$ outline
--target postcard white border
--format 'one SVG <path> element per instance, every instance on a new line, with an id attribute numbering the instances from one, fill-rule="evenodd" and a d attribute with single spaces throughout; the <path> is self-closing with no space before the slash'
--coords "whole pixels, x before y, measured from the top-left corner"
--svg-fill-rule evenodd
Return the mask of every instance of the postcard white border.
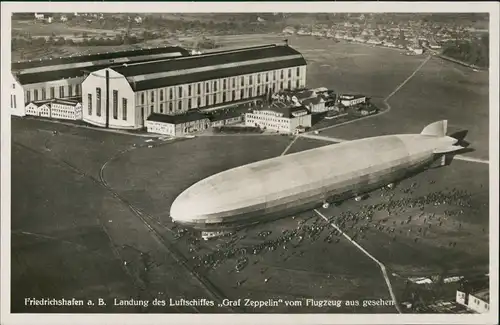
<path id="1" fill-rule="evenodd" d="M 277 3 L 245 2 L 199 2 L 194 7 L 193 2 L 127 2 L 123 3 L 85 2 L 64 3 L 60 2 L 1 2 L 1 17 L 2 53 L 1 57 L 2 77 L 1 142 L 1 303 L 1 324 L 92 324 L 97 323 L 122 324 L 157 323 L 167 321 L 171 324 L 274 324 L 449 324 L 496 324 L 498 320 L 498 201 L 499 157 L 498 153 L 499 131 L 498 125 L 499 117 L 499 4 L 495 2 L 374 2 L 281 2 Z M 231 314 L 227 315 L 209 314 L 194 315 L 176 314 L 161 315 L 117 314 L 108 315 L 102 314 L 10 314 L 10 180 L 11 126 L 10 111 L 3 107 L 8 107 L 7 78 L 10 71 L 11 53 L 10 49 L 11 23 L 10 16 L 12 12 L 162 12 L 195 12 L 199 13 L 216 12 L 486 12 L 490 14 L 490 144 L 489 153 L 490 181 L 490 313 L 477 315 L 377 314 L 354 315 L 348 314 L 294 314 L 290 315 L 274 314 Z"/>

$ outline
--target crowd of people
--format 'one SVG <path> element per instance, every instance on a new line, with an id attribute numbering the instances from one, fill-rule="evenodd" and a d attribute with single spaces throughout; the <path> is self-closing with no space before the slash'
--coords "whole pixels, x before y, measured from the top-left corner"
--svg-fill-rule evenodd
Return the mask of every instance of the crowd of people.
<path id="1" fill-rule="evenodd" d="M 339 207 L 337 212 L 329 218 L 329 223 L 312 213 L 306 218 L 298 218 L 295 228 L 284 229 L 277 235 L 268 230 L 260 231 L 248 241 L 242 241 L 252 230 L 245 232 L 238 232 L 216 241 L 216 245 L 208 253 L 200 254 L 193 254 L 192 259 L 195 267 L 207 270 L 213 270 L 227 261 L 234 260 L 234 265 L 230 270 L 242 271 L 248 264 L 248 257 L 278 250 L 292 250 L 294 256 L 301 256 L 304 252 L 298 248 L 306 243 L 311 243 L 319 239 L 326 229 L 329 233 L 323 236 L 323 242 L 335 244 L 341 240 L 343 232 L 355 241 L 363 240 L 372 231 L 385 232 L 392 241 L 396 241 L 398 236 L 404 236 L 408 239 L 417 242 L 436 228 L 450 226 L 444 222 L 451 221 L 457 229 L 462 229 L 462 224 L 458 217 L 464 213 L 464 209 L 471 207 L 471 194 L 465 190 L 455 189 L 433 192 L 423 195 L 414 195 L 418 185 L 415 181 L 408 188 L 394 189 L 385 189 L 379 192 L 383 199 L 374 204 L 366 204 L 360 207 L 358 211 L 344 211 Z M 188 240 L 191 253 L 198 251 L 199 239 L 189 236 Z M 451 240 L 447 247 L 455 247 L 457 243 Z M 342 232 L 331 226 L 331 223 L 335 224 Z M 283 256 L 291 254 L 283 252 Z"/>

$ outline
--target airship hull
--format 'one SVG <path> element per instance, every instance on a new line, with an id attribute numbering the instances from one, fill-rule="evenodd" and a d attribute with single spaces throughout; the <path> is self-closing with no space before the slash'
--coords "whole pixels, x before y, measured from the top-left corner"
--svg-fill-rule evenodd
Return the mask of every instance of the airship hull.
<path id="1" fill-rule="evenodd" d="M 396 168 L 392 167 L 382 170 L 376 174 L 363 174 L 356 178 L 352 178 L 348 181 L 330 184 L 327 189 L 319 187 L 304 191 L 294 195 L 287 196 L 287 193 L 282 193 L 281 198 L 256 205 L 209 215 L 203 219 L 178 222 L 185 226 L 199 230 L 206 231 L 214 231 L 232 229 L 237 229 L 260 223 L 267 222 L 300 213 L 320 207 L 324 201 L 329 203 L 340 202 L 382 187 L 390 183 L 407 178 L 410 175 L 422 171 L 434 161 L 433 155 L 423 159 L 417 159 L 416 161 L 401 165 Z"/>
<path id="2" fill-rule="evenodd" d="M 320 206 L 325 202 L 331 203 L 357 196 L 407 177 L 430 164 L 443 153 L 452 152 L 459 147 L 454 145 L 458 140 L 446 136 L 446 121 L 441 121 L 429 125 L 419 134 L 381 136 L 345 142 L 269 159 L 238 167 L 213 175 L 194 184 L 179 195 L 171 206 L 170 215 L 174 222 L 205 231 L 212 231 L 243 227 L 252 224 L 287 216 Z"/>

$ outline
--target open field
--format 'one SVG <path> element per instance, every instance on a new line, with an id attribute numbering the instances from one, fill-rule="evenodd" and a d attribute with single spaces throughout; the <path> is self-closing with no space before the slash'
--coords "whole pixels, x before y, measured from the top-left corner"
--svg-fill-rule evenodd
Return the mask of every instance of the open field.
<path id="1" fill-rule="evenodd" d="M 332 227 L 312 211 L 243 230 L 231 237 L 201 243 L 197 235 L 189 232 L 176 236 L 180 229 L 172 224 L 168 214 L 172 201 L 185 188 L 209 175 L 251 162 L 280 155 L 292 141 L 292 137 L 271 135 L 241 136 L 207 136 L 164 142 L 156 140 L 153 148 L 143 147 L 146 139 L 31 120 L 14 118 L 12 122 L 13 145 L 12 160 L 12 262 L 14 311 L 26 311 L 21 301 L 25 296 L 135 297 L 156 298 L 210 298 L 213 293 L 206 283 L 213 285 L 225 297 L 262 299 L 277 298 L 302 301 L 306 298 L 350 300 L 377 299 L 391 300 L 379 267 L 346 240 L 334 233 Z M 450 166 L 430 170 L 402 182 L 393 191 L 377 190 L 362 202 L 348 201 L 321 211 L 387 267 L 397 297 L 404 300 L 408 294 L 404 279 L 413 276 L 484 274 L 488 267 L 488 165 L 455 160 Z M 481 128 L 488 120 L 485 104 L 484 76 L 463 70 L 464 78 L 455 69 L 432 59 L 398 92 L 389 100 L 392 110 L 381 116 L 322 131 L 322 135 L 347 139 L 398 132 L 418 132 L 428 123 L 450 115 L 450 128 L 468 128 L 476 153 L 480 153 Z M 403 57 L 398 51 L 302 38 L 291 39 L 291 45 L 303 51 L 309 63 L 308 83 L 312 86 L 328 86 L 339 92 L 357 92 L 382 100 L 415 70 L 425 57 Z M 396 312 L 394 306 L 372 307 L 344 306 L 321 308 L 279 306 L 268 309 L 243 308 L 249 312 Z M 288 154 L 331 143 L 299 137 L 288 150 Z M 212 309 L 195 310 L 169 308 L 133 309 L 125 311 L 159 312 L 223 312 L 228 310 Z M 156 238 L 130 206 L 142 212 L 161 236 Z M 234 270 L 238 257 L 248 257 L 248 266 L 239 272 Z M 454 111 L 460 100 L 451 96 L 463 96 L 464 110 Z M 436 105 L 425 108 L 425 114 L 415 108 L 419 103 Z M 179 265 L 177 254 L 188 260 L 187 267 Z M 466 108 L 475 100 L 479 104 L 476 112 Z M 192 274 L 195 269 L 206 282 L 201 283 Z M 108 306 L 103 312 L 117 311 L 116 307 Z M 264 231 L 271 231 L 267 238 L 258 235 Z M 373 213 L 368 219 L 363 217 L 370 208 Z M 176 250 L 166 249 L 162 239 Z M 469 92 L 457 85 L 467 85 Z M 322 43 L 325 50 L 316 50 Z M 325 65 L 337 66 L 330 70 Z"/>

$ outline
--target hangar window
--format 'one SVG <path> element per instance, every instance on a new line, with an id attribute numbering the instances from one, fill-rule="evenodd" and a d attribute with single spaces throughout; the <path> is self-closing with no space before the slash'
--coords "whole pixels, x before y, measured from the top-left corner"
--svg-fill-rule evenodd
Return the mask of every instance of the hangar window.
<path id="1" fill-rule="evenodd" d="M 217 91 L 217 81 L 214 81 L 213 84 L 213 90 L 214 92 Z"/>
<path id="2" fill-rule="evenodd" d="M 259 73 L 257 76 L 257 83 L 260 84 L 261 82 L 261 76 Z"/>
<path id="3" fill-rule="evenodd" d="M 97 87 L 96 90 L 96 114 L 97 116 L 101 116 L 101 88 Z"/>
<path id="4" fill-rule="evenodd" d="M 182 101 L 178 101 L 178 110 L 182 110 Z"/>
<path id="5" fill-rule="evenodd" d="M 45 100 L 46 98 L 46 89 L 44 88 L 42 88 L 41 92 L 42 90 L 42 100 Z"/>
<path id="6" fill-rule="evenodd" d="M 198 95 L 201 94 L 201 83 L 198 83 L 197 86 L 197 93 Z"/>
<path id="7" fill-rule="evenodd" d="M 283 79 L 284 77 L 284 71 L 282 68 L 280 71 L 280 78 Z"/>
<path id="8" fill-rule="evenodd" d="M 192 94 L 192 86 L 190 85 L 188 85 L 188 96 L 191 96 Z"/>
<path id="9" fill-rule="evenodd" d="M 192 107 L 192 100 L 190 99 L 188 99 L 188 109 L 191 109 Z"/>
<path id="10" fill-rule="evenodd" d="M 274 70 L 273 73 L 273 80 L 276 80 L 276 70 Z"/>
<path id="11" fill-rule="evenodd" d="M 291 89 L 291 81 L 289 80 L 287 84 L 288 88 L 287 86 L 287 89 Z"/>
<path id="12" fill-rule="evenodd" d="M 241 89 L 240 92 L 240 99 L 243 99 L 244 97 L 244 89 Z"/>
<path id="13" fill-rule="evenodd" d="M 260 94 L 260 88 L 262 87 L 257 87 L 256 95 L 259 96 Z"/>
<path id="14" fill-rule="evenodd" d="M 154 102 L 155 100 L 155 96 L 154 91 L 151 91 L 151 102 Z"/>
<path id="15" fill-rule="evenodd" d="M 280 90 L 281 90 L 285 89 L 283 87 L 283 82 L 280 82 Z"/>
<path id="16" fill-rule="evenodd" d="M 226 92 L 223 92 L 222 97 L 222 102 L 226 102 Z"/>
<path id="17" fill-rule="evenodd" d="M 169 111 L 172 112 L 173 110 L 173 103 L 171 102 L 169 102 Z"/>
<path id="18" fill-rule="evenodd" d="M 148 116 L 152 113 L 154 112 L 154 105 L 152 105 L 151 104 L 150 109 Z"/>
<path id="19" fill-rule="evenodd" d="M 233 100 L 234 102 L 235 98 L 235 91 L 233 90 L 232 89 L 231 96 L 230 100 Z"/>
<path id="20" fill-rule="evenodd" d="M 300 67 L 297 67 L 296 70 L 296 76 L 299 77 L 300 75 Z"/>
<path id="21" fill-rule="evenodd" d="M 80 94 L 80 86 L 81 85 L 77 84 L 75 86 L 75 94 L 78 95 Z"/>
<path id="22" fill-rule="evenodd" d="M 253 83 L 253 79 L 251 74 L 249 77 L 249 84 L 252 85 Z"/>
<path id="23" fill-rule="evenodd" d="M 64 96 L 64 86 L 60 86 L 59 89 L 59 98 L 63 98 Z"/>
<path id="24" fill-rule="evenodd" d="M 144 104 L 145 98 L 144 97 L 144 93 L 141 93 L 141 104 Z"/>
<path id="25" fill-rule="evenodd" d="M 31 94 L 30 90 L 27 90 L 26 93 L 26 100 L 28 103 L 31 102 Z"/>
<path id="26" fill-rule="evenodd" d="M 88 115 L 91 116 L 92 114 L 92 94 L 89 93 L 88 96 Z"/>
<path id="27" fill-rule="evenodd" d="M 206 82 L 205 87 L 205 92 L 209 92 L 210 90 L 209 84 L 210 83 Z"/>
<path id="28" fill-rule="evenodd" d="M 163 101 L 164 100 L 163 91 L 164 90 L 160 90 L 160 101 Z"/>
<path id="29" fill-rule="evenodd" d="M 226 90 L 227 88 L 227 83 L 226 79 L 223 79 L 223 90 Z"/>
<path id="30" fill-rule="evenodd" d="M 246 77 L 242 76 L 240 78 L 241 83 L 240 81 L 241 86 L 244 86 L 244 78 Z"/>
<path id="31" fill-rule="evenodd" d="M 72 85 L 69 85 L 68 88 L 68 96 L 70 97 L 74 96 L 73 95 L 72 89 L 73 91 Z"/>
<path id="32" fill-rule="evenodd" d="M 169 99 L 172 99 L 173 97 L 173 89 L 171 88 L 169 88 Z"/>
<path id="33" fill-rule="evenodd" d="M 160 113 L 163 113 L 163 103 L 160 103 Z"/>
<path id="34" fill-rule="evenodd" d="M 297 80 L 296 83 L 296 88 L 299 88 L 300 84 L 299 80 Z"/>
<path id="35" fill-rule="evenodd" d="M 201 105 L 201 97 L 198 97 L 197 100 L 197 107 L 200 107 Z"/>
<path id="36" fill-rule="evenodd" d="M 209 95 L 205 96 L 205 105 L 208 106 L 209 104 L 209 96 L 207 96 Z"/>
<path id="37" fill-rule="evenodd" d="M 288 78 L 291 78 L 292 73 L 292 69 L 288 69 Z"/>
<path id="38" fill-rule="evenodd" d="M 36 88 L 34 91 L 34 100 L 37 101 L 38 99 L 38 91 Z"/>
<path id="39" fill-rule="evenodd" d="M 248 96 L 250 98 L 253 96 L 252 91 L 254 89 L 250 88 L 249 87 Z"/>
<path id="40" fill-rule="evenodd" d="M 234 76 L 232 79 L 232 87 L 234 88 L 236 84 L 236 79 Z"/>
<path id="41" fill-rule="evenodd" d="M 178 87 L 178 97 L 181 98 L 182 96 L 182 87 Z"/>
<path id="42" fill-rule="evenodd" d="M 53 98 L 55 98 L 55 91 L 54 87 L 50 87 L 50 96 L 51 100 Z"/>
<path id="43" fill-rule="evenodd" d="M 265 73 L 266 78 L 265 81 L 268 82 L 269 82 L 269 73 Z"/>
<path id="44" fill-rule="evenodd" d="M 118 92 L 117 90 L 113 90 L 113 117 L 114 119 L 118 119 Z"/>
<path id="45" fill-rule="evenodd" d="M 215 93 L 213 96 L 213 104 L 216 104 L 217 102 L 217 96 Z"/>

